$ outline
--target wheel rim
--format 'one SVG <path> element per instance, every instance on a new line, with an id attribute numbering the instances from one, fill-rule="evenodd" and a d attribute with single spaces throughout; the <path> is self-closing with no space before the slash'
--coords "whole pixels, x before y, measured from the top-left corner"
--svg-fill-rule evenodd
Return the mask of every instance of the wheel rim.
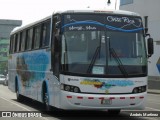
<path id="1" fill-rule="evenodd" d="M 16 93 L 18 99 L 19 97 L 19 91 L 17 89 Z"/>
<path id="2" fill-rule="evenodd" d="M 48 95 L 49 94 L 45 93 L 45 103 L 48 104 Z"/>
<path id="3" fill-rule="evenodd" d="M 47 93 L 45 93 L 45 98 L 44 99 L 46 110 L 49 111 L 50 110 L 49 105 L 49 98 Z"/>

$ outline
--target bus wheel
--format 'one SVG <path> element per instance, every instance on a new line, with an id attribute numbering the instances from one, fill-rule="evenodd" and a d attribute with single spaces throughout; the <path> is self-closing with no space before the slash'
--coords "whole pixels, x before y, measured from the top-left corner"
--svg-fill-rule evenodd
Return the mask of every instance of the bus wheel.
<path id="1" fill-rule="evenodd" d="M 23 96 L 19 94 L 19 91 L 16 87 L 16 94 L 17 100 L 18 102 L 22 102 L 23 100 Z"/>
<path id="2" fill-rule="evenodd" d="M 111 110 L 108 110 L 108 114 L 111 115 L 119 115 L 121 110 L 120 109 L 114 110 L 115 109 Z"/>
<path id="3" fill-rule="evenodd" d="M 50 109 L 49 101 L 49 97 L 47 92 L 45 90 L 44 97 L 44 103 L 45 109 L 46 111 L 50 111 L 51 107 Z"/>

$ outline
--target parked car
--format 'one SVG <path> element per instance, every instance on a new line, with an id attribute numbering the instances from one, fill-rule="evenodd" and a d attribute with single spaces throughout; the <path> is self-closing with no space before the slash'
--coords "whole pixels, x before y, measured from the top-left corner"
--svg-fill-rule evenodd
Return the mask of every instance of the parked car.
<path id="1" fill-rule="evenodd" d="M 0 84 L 3 84 L 6 78 L 4 75 L 0 74 Z"/>
<path id="2" fill-rule="evenodd" d="M 3 83 L 3 85 L 8 86 L 8 74 L 7 74 L 5 79 Z"/>

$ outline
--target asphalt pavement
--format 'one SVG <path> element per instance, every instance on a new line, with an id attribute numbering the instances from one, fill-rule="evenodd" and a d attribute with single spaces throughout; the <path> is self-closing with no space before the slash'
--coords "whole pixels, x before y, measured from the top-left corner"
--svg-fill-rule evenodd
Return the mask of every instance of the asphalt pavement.
<path id="1" fill-rule="evenodd" d="M 151 113 L 155 114 L 156 113 L 160 114 L 159 112 L 160 110 L 160 105 L 159 107 L 160 101 L 159 103 L 160 95 L 154 94 L 148 94 L 146 106 L 145 110 L 141 111 L 132 111 L 122 110 L 120 115 L 118 116 L 112 116 L 108 114 L 107 115 L 107 111 L 63 111 L 53 112 L 48 114 L 44 113 L 45 116 L 43 117 L 30 117 L 16 116 L 16 110 L 19 115 L 22 115 L 22 113 L 26 113 L 30 112 L 33 113 L 37 112 L 41 113 L 40 111 L 44 110 L 43 109 L 41 106 L 41 103 L 39 103 L 35 101 L 27 99 L 26 99 L 22 102 L 17 102 L 16 98 L 16 94 L 10 91 L 7 86 L 0 85 L 0 112 L 4 112 L 7 111 L 8 112 L 13 111 L 12 114 L 12 118 L 5 117 L 1 117 L 0 120 L 9 120 L 7 119 L 14 120 L 57 120 L 107 120 L 105 119 L 110 120 L 160 120 L 160 117 L 151 116 L 149 117 L 141 116 L 137 117 L 136 115 L 146 114 L 148 112 L 150 113 L 146 115 L 148 115 Z M 133 115 L 133 116 L 131 115 L 132 113 Z M 14 115 L 13 113 L 14 111 Z"/>

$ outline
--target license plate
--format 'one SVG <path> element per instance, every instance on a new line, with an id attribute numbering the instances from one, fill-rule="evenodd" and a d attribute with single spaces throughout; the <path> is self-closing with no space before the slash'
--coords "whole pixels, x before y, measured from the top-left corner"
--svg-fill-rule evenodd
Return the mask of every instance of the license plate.
<path id="1" fill-rule="evenodd" d="M 102 99 L 101 102 L 101 104 L 106 105 L 111 105 L 112 103 L 112 99 Z"/>

